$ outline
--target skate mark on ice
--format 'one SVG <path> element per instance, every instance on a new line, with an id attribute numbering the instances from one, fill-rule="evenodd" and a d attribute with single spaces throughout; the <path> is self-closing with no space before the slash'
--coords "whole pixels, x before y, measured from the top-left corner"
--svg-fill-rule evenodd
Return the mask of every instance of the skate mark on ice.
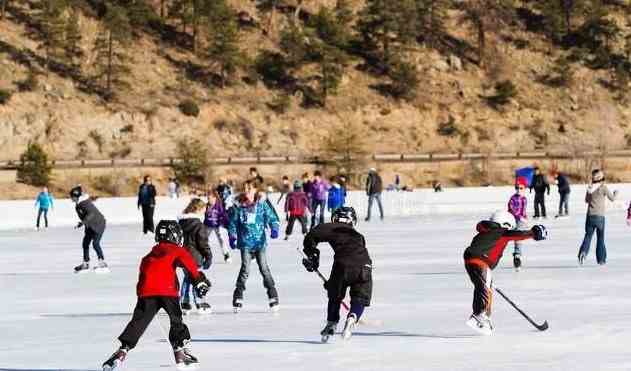
<path id="1" fill-rule="evenodd" d="M 479 337 L 469 334 L 457 334 L 451 335 L 429 334 L 425 334 L 411 333 L 400 331 L 388 331 L 384 332 L 354 332 L 352 336 L 368 336 L 399 337 L 417 337 L 421 338 L 444 339 L 462 339 L 475 338 Z"/>
<path id="2" fill-rule="evenodd" d="M 102 370 L 92 369 L 73 369 L 53 368 L 46 368 L 42 369 L 38 368 L 0 368 L 0 371 L 100 371 Z"/>
<path id="3" fill-rule="evenodd" d="M 113 317 L 130 317 L 133 313 L 70 313 L 66 314 L 40 314 L 40 317 L 47 318 L 90 318 Z M 0 371 L 4 371 L 4 369 L 0 369 Z"/>
<path id="4" fill-rule="evenodd" d="M 311 345 L 315 344 L 318 345 L 322 345 L 321 341 L 301 340 L 286 340 L 264 339 L 220 339 L 192 339 L 191 342 L 196 343 L 258 343 L 270 343 L 293 344 L 306 344 Z"/>
<path id="5" fill-rule="evenodd" d="M 577 265 L 579 264 L 574 264 L 576 265 L 569 265 L 547 266 L 531 266 L 529 265 L 520 267 L 524 270 L 546 270 L 551 269 L 549 270 L 558 269 L 579 269 L 583 268 Z M 513 267 L 500 267 L 497 269 L 502 270 L 508 270 L 513 271 L 516 269 Z"/>
<path id="6" fill-rule="evenodd" d="M 458 271 L 456 272 L 424 272 L 410 273 L 411 275 L 426 276 L 443 276 L 450 275 L 462 275 L 462 271 Z"/>

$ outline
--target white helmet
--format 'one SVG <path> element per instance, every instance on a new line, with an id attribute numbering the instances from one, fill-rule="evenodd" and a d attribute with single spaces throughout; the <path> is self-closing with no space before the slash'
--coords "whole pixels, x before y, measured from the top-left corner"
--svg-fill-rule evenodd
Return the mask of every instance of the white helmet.
<path id="1" fill-rule="evenodd" d="M 514 217 L 510 212 L 498 210 L 493 213 L 490 220 L 499 224 L 504 228 L 511 230 L 516 227 L 516 222 Z"/>

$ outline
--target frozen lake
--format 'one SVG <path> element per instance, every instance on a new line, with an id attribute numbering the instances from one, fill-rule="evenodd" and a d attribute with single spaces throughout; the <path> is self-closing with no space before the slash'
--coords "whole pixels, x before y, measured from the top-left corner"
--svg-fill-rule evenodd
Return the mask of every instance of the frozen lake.
<path id="1" fill-rule="evenodd" d="M 538 322 L 549 321 L 549 331 L 539 333 L 496 294 L 492 315 L 496 330 L 492 337 L 478 337 L 464 324 L 471 312 L 472 286 L 463 268 L 462 253 L 474 235 L 476 222 L 495 208 L 503 208 L 512 191 L 508 188 L 458 189 L 434 195 L 426 191 L 387 196 L 389 218 L 384 222 L 360 223 L 358 229 L 365 234 L 375 266 L 373 304 L 365 313 L 365 319 L 383 321 L 379 326 L 360 326 L 351 341 L 320 345 L 319 333 L 325 322 L 326 296 L 318 277 L 305 271 L 295 248 L 302 242 L 296 234 L 291 241 L 272 241 L 268 254 L 282 304 L 279 315 L 267 311 L 266 296 L 257 270 L 253 267 L 242 313 L 232 314 L 231 299 L 239 266 L 238 255 L 230 266 L 221 262 L 219 251 L 214 245 L 215 263 L 209 272 L 214 284 L 207 298 L 214 311 L 212 315 L 184 317 L 193 337 L 193 353 L 201 360 L 200 370 L 506 370 L 631 370 L 631 356 L 627 347 L 631 337 L 631 249 L 629 245 L 631 230 L 625 223 L 625 203 L 631 198 L 631 186 L 620 186 L 622 199 L 613 205 L 607 215 L 608 265 L 596 266 L 593 247 L 585 267 L 578 268 L 575 258 L 582 238 L 585 208 L 582 204 L 584 187 L 575 187 L 571 202 L 571 219 L 544 221 L 552 237 L 547 242 L 526 242 L 524 268 L 518 273 L 511 268 L 510 246 L 494 274 L 495 283 Z M 50 219 L 54 227 L 45 232 L 32 231 L 34 207 L 30 201 L 0 202 L 0 210 L 6 223 L 0 234 L 0 289 L 3 295 L 0 317 L 0 371 L 35 370 L 101 370 L 101 364 L 119 345 L 116 339 L 130 318 L 136 300 L 135 289 L 139 260 L 153 245 L 152 237 L 141 234 L 133 199 L 104 199 L 97 202 L 110 222 L 102 243 L 113 273 L 74 275 L 71 268 L 80 263 L 82 231 L 70 228 L 74 221 L 70 201 L 60 200 Z M 168 318 L 163 315 L 155 319 L 136 348 L 128 355 L 125 370 L 174 370 L 171 350 L 159 325 L 168 331 Z M 157 214 L 171 217 L 184 206 L 184 200 L 163 201 Z M 327 275 L 331 262 L 331 250 L 322 245 L 322 269 Z M 363 209 L 364 196 L 355 193 L 350 200 Z M 556 196 L 549 205 L 549 214 L 555 215 Z"/>

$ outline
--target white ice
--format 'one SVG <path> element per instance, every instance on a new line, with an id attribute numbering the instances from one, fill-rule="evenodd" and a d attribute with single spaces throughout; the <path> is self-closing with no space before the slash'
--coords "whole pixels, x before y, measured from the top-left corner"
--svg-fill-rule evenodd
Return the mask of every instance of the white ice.
<path id="1" fill-rule="evenodd" d="M 269 249 L 270 264 L 278 287 L 282 309 L 277 316 L 269 313 L 259 274 L 254 264 L 246 293 L 244 310 L 235 316 L 231 309 L 231 297 L 239 264 L 238 256 L 231 266 L 223 263 L 217 248 L 211 274 L 214 284 L 208 297 L 215 313 L 206 317 L 190 316 L 185 318 L 193 337 L 193 350 L 202 362 L 200 370 L 354 370 L 631 370 L 631 297 L 630 293 L 631 231 L 625 222 L 626 202 L 631 199 L 631 186 L 619 185 L 621 200 L 611 205 L 607 218 L 608 265 L 596 266 L 593 247 L 585 266 L 577 267 L 577 250 L 582 238 L 585 208 L 582 202 L 584 187 L 576 186 L 572 194 L 571 219 L 541 221 L 549 227 L 550 241 L 526 244 L 524 267 L 518 274 L 511 268 L 510 247 L 494 274 L 495 283 L 538 322 L 549 321 L 550 329 L 539 333 L 496 294 L 493 306 L 494 336 L 481 338 L 464 325 L 471 311 L 472 287 L 463 268 L 462 253 L 474 234 L 475 223 L 495 208 L 503 208 L 512 191 L 507 188 L 446 189 L 441 195 L 423 191 L 406 194 L 384 194 L 387 217 L 384 222 L 359 223 L 358 229 L 365 234 L 375 267 L 373 305 L 365 311 L 366 321 L 383 321 L 382 326 L 360 326 L 351 341 L 319 344 L 319 332 L 324 325 L 326 298 L 319 278 L 303 270 L 296 249 L 302 241 L 296 234 L 289 242 L 273 241 Z M 134 199 L 104 199 L 97 201 L 110 222 L 102 244 L 113 273 L 109 275 L 74 275 L 71 268 L 80 262 L 82 231 L 70 228 L 75 221 L 69 200 L 60 200 L 50 216 L 53 227 L 44 232 L 33 231 L 34 212 L 32 201 L 0 202 L 1 225 L 12 227 L 0 232 L 0 371 L 43 370 L 97 370 L 118 345 L 116 338 L 126 325 L 134 306 L 139 259 L 152 247 L 152 238 L 141 234 Z M 162 331 L 168 331 L 168 318 L 162 314 L 152 323 L 136 348 L 127 356 L 126 370 L 172 370 L 172 354 Z M 160 201 L 158 215 L 171 218 L 186 200 Z M 328 270 L 332 261 L 329 247 L 322 246 L 322 270 Z M 366 198 L 360 193 L 352 195 L 352 202 L 364 211 Z M 548 204 L 550 216 L 555 214 L 557 198 L 554 193 Z"/>

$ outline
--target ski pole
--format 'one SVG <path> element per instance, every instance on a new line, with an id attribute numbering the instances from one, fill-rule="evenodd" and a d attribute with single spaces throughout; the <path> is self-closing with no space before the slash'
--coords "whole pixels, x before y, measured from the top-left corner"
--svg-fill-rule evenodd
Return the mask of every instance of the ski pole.
<path id="1" fill-rule="evenodd" d="M 544 323 L 540 325 L 535 322 L 509 298 L 498 288 L 494 287 L 495 291 L 502 297 L 515 309 L 530 323 L 536 328 L 540 331 L 544 331 L 548 329 L 548 325 L 547 321 L 544 321 Z"/>
<path id="2" fill-rule="evenodd" d="M 328 281 L 326 277 L 316 268 L 315 270 L 314 268 L 314 272 L 318 275 L 325 285 Z M 296 249 L 302 257 L 308 260 L 310 260 L 308 256 L 298 247 Z M 341 304 L 347 312 L 350 311 L 350 307 L 343 301 L 342 300 Z"/>

